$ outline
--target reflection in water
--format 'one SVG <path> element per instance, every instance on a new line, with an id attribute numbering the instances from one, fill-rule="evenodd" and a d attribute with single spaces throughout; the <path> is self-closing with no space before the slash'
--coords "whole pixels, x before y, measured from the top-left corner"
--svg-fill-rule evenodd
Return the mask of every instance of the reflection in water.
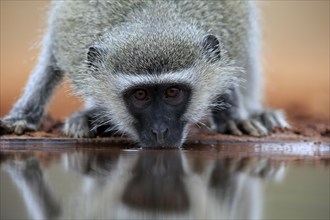
<path id="1" fill-rule="evenodd" d="M 177 152 L 155 154 L 151 152 L 144 152 L 140 154 L 138 159 L 132 170 L 132 177 L 128 182 L 123 193 L 122 202 L 128 206 L 135 209 L 146 210 L 153 212 L 184 212 L 189 210 L 189 200 L 186 189 L 184 185 L 184 173 L 180 156 Z"/>
<path id="2" fill-rule="evenodd" d="M 36 219 L 55 218 L 63 218 L 67 219 L 78 218 L 97 219 L 95 218 L 146 219 L 164 218 L 229 219 L 257 219 L 262 217 L 263 182 L 266 178 L 271 179 L 280 177 L 283 173 L 285 167 L 271 163 L 267 159 L 245 158 L 211 158 L 201 157 L 197 154 L 175 150 L 164 151 L 150 150 L 136 152 L 123 153 L 117 152 L 105 153 L 77 152 L 62 155 L 59 161 L 66 168 L 72 179 L 79 179 L 75 184 L 74 190 L 66 189 L 71 183 L 63 179 L 60 183 L 60 189 L 66 193 L 50 189 L 53 183 L 46 181 L 43 172 L 52 175 L 41 158 L 31 157 L 18 160 L 12 160 L 4 164 L 5 169 L 10 175 L 23 197 L 26 206 L 32 218 Z"/>
<path id="3" fill-rule="evenodd" d="M 53 196 L 45 182 L 43 178 L 43 174 L 36 159 L 30 158 L 25 161 L 21 161 L 11 162 L 6 166 L 6 168 L 12 179 L 20 190 L 24 199 L 26 205 L 30 214 L 33 219 L 42 219 L 51 218 L 59 216 L 61 211 L 59 203 L 55 200 Z"/>

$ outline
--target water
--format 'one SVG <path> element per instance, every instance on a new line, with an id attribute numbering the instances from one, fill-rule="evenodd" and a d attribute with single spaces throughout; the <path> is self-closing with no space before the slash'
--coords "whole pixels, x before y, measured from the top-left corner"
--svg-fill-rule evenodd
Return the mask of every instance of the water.
<path id="1" fill-rule="evenodd" d="M 85 145 L 72 147 L 72 144 L 30 143 L 19 143 L 13 147 L 9 144 L 1 149 L 0 189 L 1 219 L 160 219 L 304 219 L 329 219 L 330 179 L 329 167 L 330 157 L 329 146 L 310 143 L 293 143 L 243 144 L 227 143 L 222 145 L 190 146 L 180 150 L 167 150 L 157 149 L 151 150 L 126 148 L 122 146 L 99 146 Z"/>

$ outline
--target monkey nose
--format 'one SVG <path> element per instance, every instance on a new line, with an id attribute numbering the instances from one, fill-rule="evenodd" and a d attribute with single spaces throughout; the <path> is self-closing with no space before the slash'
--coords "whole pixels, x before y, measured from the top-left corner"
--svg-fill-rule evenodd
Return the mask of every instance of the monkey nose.
<path id="1" fill-rule="evenodd" d="M 154 128 L 151 130 L 153 134 L 156 138 L 158 143 L 160 144 L 164 144 L 165 142 L 165 138 L 168 132 L 168 128 Z"/>

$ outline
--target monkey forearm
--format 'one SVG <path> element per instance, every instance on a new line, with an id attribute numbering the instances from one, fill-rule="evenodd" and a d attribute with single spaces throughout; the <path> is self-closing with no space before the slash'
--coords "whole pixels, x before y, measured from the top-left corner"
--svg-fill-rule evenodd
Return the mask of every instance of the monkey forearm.
<path id="1" fill-rule="evenodd" d="M 51 66 L 44 67 L 46 68 L 37 69 L 31 78 L 29 83 L 25 90 L 24 94 L 18 101 L 15 105 L 10 114 L 5 118 L 12 118 L 25 119 L 31 123 L 38 123 L 43 114 L 45 106 L 50 98 L 56 86 L 61 81 L 63 77 L 63 72 L 56 70 Z"/>
<path id="2" fill-rule="evenodd" d="M 37 65 L 32 74 L 26 87 L 23 95 L 14 106 L 9 115 L 8 115 L 2 120 L 0 120 L 0 133 L 9 133 L 13 132 L 17 134 L 21 134 L 28 130 L 35 130 L 37 129 L 41 118 L 44 112 L 45 106 L 49 100 L 55 88 L 61 81 L 65 73 L 57 68 L 55 60 L 52 53 L 52 46 L 50 39 L 51 31 L 46 36 L 44 42 L 44 47 L 43 49 Z"/>

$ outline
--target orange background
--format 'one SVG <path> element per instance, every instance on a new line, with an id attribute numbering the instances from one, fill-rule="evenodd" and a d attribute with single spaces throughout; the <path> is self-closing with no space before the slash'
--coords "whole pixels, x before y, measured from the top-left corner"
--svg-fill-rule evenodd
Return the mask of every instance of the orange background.
<path id="1" fill-rule="evenodd" d="M 262 60 L 265 72 L 265 91 L 266 101 L 270 106 L 308 111 L 315 116 L 325 117 L 329 118 L 329 74 L 329 1 L 315 1 L 258 1 L 262 15 L 263 35 L 264 39 Z M 37 46 L 41 39 L 47 15 L 49 1 L 32 0 L 16 1 L 0 1 L 1 11 L 1 39 L 0 50 L 1 54 L 0 91 L 0 118 L 8 113 L 12 105 L 19 97 L 22 92 L 29 75 L 36 62 L 39 50 Z M 82 104 L 79 99 L 69 94 L 70 86 L 64 82 L 57 91 L 49 107 L 49 112 L 56 117 L 63 118 L 77 110 Z"/>

